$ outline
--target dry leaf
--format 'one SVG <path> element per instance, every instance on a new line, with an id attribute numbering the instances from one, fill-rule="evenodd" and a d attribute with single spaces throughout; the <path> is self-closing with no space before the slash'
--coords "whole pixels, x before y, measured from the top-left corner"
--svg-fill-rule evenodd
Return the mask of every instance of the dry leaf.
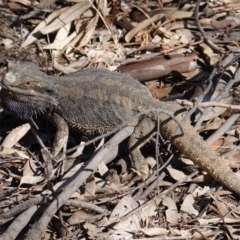
<path id="1" fill-rule="evenodd" d="M 29 156 L 25 153 L 27 152 L 15 149 L 5 147 L 1 147 L 1 154 L 10 155 L 15 154 L 16 156 L 16 154 L 22 158 L 27 159 L 29 159 Z"/>
<path id="2" fill-rule="evenodd" d="M 87 197 L 92 196 L 90 197 L 95 196 L 96 189 L 96 185 L 95 178 L 92 174 L 91 177 L 88 178 L 85 185 L 85 189 L 84 196 Z"/>
<path id="3" fill-rule="evenodd" d="M 95 216 L 94 215 L 86 212 L 87 211 L 80 210 L 75 212 L 74 212 L 71 217 L 67 220 L 68 224 L 72 225 L 79 224 L 86 221 L 86 220 L 91 219 L 91 217 Z"/>
<path id="4" fill-rule="evenodd" d="M 58 192 L 62 190 L 67 184 L 73 180 L 75 176 L 80 170 L 84 165 L 84 163 L 81 163 L 76 165 L 72 168 L 65 174 L 61 180 L 62 181 L 58 181 L 57 184 L 54 185 L 53 189 Z"/>
<path id="5" fill-rule="evenodd" d="M 41 28 L 41 30 L 40 30 L 42 34 L 47 34 L 55 31 L 59 29 L 65 25 L 75 20 L 80 18 L 81 14 L 87 10 L 91 5 L 88 1 L 83 1 L 85 2 L 82 2 L 75 4 L 67 9 L 62 13 L 52 22 L 47 26 L 45 28 Z"/>
<path id="6" fill-rule="evenodd" d="M 31 1 L 27 0 L 9 0 L 12 2 L 16 2 L 26 6 L 31 6 L 32 5 Z"/>
<path id="7" fill-rule="evenodd" d="M 218 149 L 222 146 L 223 142 L 223 139 L 219 139 L 213 143 L 210 147 L 213 151 L 217 150 Z"/>
<path id="8" fill-rule="evenodd" d="M 121 217 L 125 215 L 140 205 L 130 196 L 128 195 L 121 199 L 113 210 L 109 218 L 109 221 L 113 222 L 117 221 L 117 222 L 121 220 Z M 133 215 L 124 221 L 120 222 L 114 226 L 114 229 L 123 229 L 127 228 L 134 229 L 140 229 L 140 219 L 137 214 L 133 214 Z"/>
<path id="9" fill-rule="evenodd" d="M 84 33 L 82 38 L 79 44 L 75 47 L 79 49 L 82 47 L 86 45 L 90 40 L 95 30 L 99 17 L 99 15 L 96 15 L 95 17 L 91 19 L 86 27 L 86 29 L 84 29 Z"/>
<path id="10" fill-rule="evenodd" d="M 23 176 L 32 176 L 36 175 L 37 170 L 39 167 L 38 168 L 35 162 L 31 157 L 30 160 L 29 158 L 24 166 L 23 172 Z"/>
<path id="11" fill-rule="evenodd" d="M 72 40 L 75 35 L 68 37 L 69 32 L 70 30 L 71 24 L 69 23 L 63 27 L 59 29 L 57 33 L 53 43 L 43 47 L 43 49 L 50 49 L 61 50 Z M 53 51 L 53 56 L 57 57 L 61 52 L 62 51 Z"/>
<path id="12" fill-rule="evenodd" d="M 38 39 L 38 38 L 42 35 L 38 33 L 41 29 L 45 27 L 54 19 L 58 17 L 61 13 L 66 11 L 70 7 L 64 7 L 66 8 L 61 8 L 53 12 L 45 19 L 37 25 L 37 26 L 26 39 L 21 45 L 21 48 L 25 48 L 26 47 Z"/>
<path id="13" fill-rule="evenodd" d="M 166 235 L 168 232 L 166 228 L 161 228 L 158 227 L 154 228 L 149 228 L 143 229 L 143 228 L 139 230 L 148 236 L 151 237 L 149 236 L 153 236 Z"/>
<path id="14" fill-rule="evenodd" d="M 168 208 L 165 213 L 166 215 L 167 222 L 168 222 L 172 225 L 174 225 L 178 223 L 179 213 L 178 215 L 178 210 L 176 204 L 173 200 L 172 198 L 165 196 L 163 198 L 162 204 Z"/>
<path id="15" fill-rule="evenodd" d="M 223 124 L 224 120 L 225 119 L 219 118 L 214 118 L 213 122 L 208 123 L 200 128 L 199 131 L 200 132 L 212 130 L 216 130 L 217 129 Z"/>
<path id="16" fill-rule="evenodd" d="M 25 124 L 14 129 L 10 132 L 3 142 L 1 146 L 3 146 L 1 147 L 11 148 L 29 131 L 30 127 L 29 123 Z"/>
<path id="17" fill-rule="evenodd" d="M 197 187 L 192 194 L 193 197 L 200 197 L 204 195 L 210 191 L 210 187 L 206 186 L 203 187 L 203 188 L 199 186 L 198 185 L 198 189 Z"/>
<path id="18" fill-rule="evenodd" d="M 46 178 L 42 176 L 31 176 L 25 175 L 27 176 L 23 176 L 21 179 L 19 186 L 21 186 L 23 184 L 35 184 L 41 182 Z"/>
<path id="19" fill-rule="evenodd" d="M 73 73 L 77 71 L 77 69 L 72 68 L 69 66 L 64 66 L 60 64 L 57 62 L 57 58 L 54 58 L 53 65 L 55 69 L 59 70 L 59 71 L 64 73 L 67 74 Z"/>
<path id="20" fill-rule="evenodd" d="M 130 42 L 133 37 L 141 30 L 146 28 L 150 25 L 156 21 L 161 19 L 164 15 L 165 14 L 159 13 L 161 14 L 157 14 L 150 18 L 145 20 L 140 23 L 134 28 L 130 31 L 128 33 L 125 37 L 125 40 L 127 43 Z"/>
<path id="21" fill-rule="evenodd" d="M 167 167 L 167 169 L 172 178 L 178 181 L 179 180 L 180 180 L 186 177 L 186 175 L 181 171 L 174 169 L 171 167 Z"/>
<path id="22" fill-rule="evenodd" d="M 98 171 L 102 177 L 103 176 L 109 171 L 109 170 L 105 163 L 102 161 L 98 166 Z"/>
<path id="23" fill-rule="evenodd" d="M 196 216 L 200 213 L 193 207 L 194 201 L 195 203 L 193 196 L 190 194 L 188 194 L 185 198 L 181 206 L 181 211 L 188 213 L 190 215 L 194 214 Z"/>
<path id="24" fill-rule="evenodd" d="M 151 93 L 155 98 L 160 99 L 164 97 L 168 96 L 168 94 L 172 91 L 172 87 L 165 87 L 163 88 L 153 88 L 149 89 Z"/>

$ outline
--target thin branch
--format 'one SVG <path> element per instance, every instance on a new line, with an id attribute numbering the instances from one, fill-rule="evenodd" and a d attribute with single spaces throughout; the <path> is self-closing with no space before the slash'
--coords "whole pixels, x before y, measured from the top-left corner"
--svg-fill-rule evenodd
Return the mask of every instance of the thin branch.
<path id="1" fill-rule="evenodd" d="M 214 50 L 219 53 L 223 53 L 225 52 L 221 49 L 205 36 L 205 34 L 204 30 L 201 25 L 199 19 L 199 9 L 200 1 L 202 0 L 197 0 L 196 4 L 195 13 L 195 19 L 198 29 L 201 33 L 203 37 L 206 44 L 208 45 Z"/>
<path id="2" fill-rule="evenodd" d="M 207 144 L 211 145 L 217 140 L 225 134 L 228 130 L 235 122 L 240 116 L 240 114 L 234 114 L 228 118 L 227 121 L 218 128 L 206 141 Z"/>
<path id="3" fill-rule="evenodd" d="M 240 110 L 240 106 L 238 105 L 236 105 L 221 103 L 213 101 L 209 101 L 211 102 L 202 102 L 197 105 L 200 107 L 219 107 L 226 108 L 230 110 Z M 194 103 L 190 101 L 186 100 L 177 99 L 177 100 L 175 101 L 181 105 L 193 107 Z"/>

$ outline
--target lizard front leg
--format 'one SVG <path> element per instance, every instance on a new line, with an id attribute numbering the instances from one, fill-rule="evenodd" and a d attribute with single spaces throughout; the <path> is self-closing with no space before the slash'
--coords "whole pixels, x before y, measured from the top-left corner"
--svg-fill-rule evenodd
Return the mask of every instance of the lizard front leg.
<path id="1" fill-rule="evenodd" d="M 147 178 L 149 174 L 149 170 L 148 165 L 144 157 L 141 152 L 140 148 L 146 144 L 156 133 L 156 125 L 155 121 L 154 121 L 148 117 L 143 117 L 136 126 L 129 140 L 128 147 L 133 163 L 138 173 L 143 179 Z"/>
<path id="2" fill-rule="evenodd" d="M 63 148 L 64 152 L 66 149 L 69 133 L 69 128 L 66 122 L 61 116 L 56 113 L 48 113 L 48 118 L 57 129 L 57 132 L 56 132 L 53 144 L 53 148 L 51 152 L 53 156 L 56 156 Z"/>

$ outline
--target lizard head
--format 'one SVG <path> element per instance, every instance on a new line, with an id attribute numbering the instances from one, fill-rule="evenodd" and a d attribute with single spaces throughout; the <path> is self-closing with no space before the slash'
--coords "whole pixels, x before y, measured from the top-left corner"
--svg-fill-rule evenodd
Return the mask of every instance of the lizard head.
<path id="1" fill-rule="evenodd" d="M 35 115 L 49 111 L 57 105 L 57 98 L 55 90 L 55 84 L 52 82 L 51 77 L 39 71 L 37 66 L 33 63 L 29 62 L 25 62 L 20 64 L 15 64 L 10 67 L 8 72 L 5 76 L 1 83 L 2 88 L 1 93 L 1 105 L 6 111 L 12 115 L 16 116 L 23 119 L 28 119 Z"/>

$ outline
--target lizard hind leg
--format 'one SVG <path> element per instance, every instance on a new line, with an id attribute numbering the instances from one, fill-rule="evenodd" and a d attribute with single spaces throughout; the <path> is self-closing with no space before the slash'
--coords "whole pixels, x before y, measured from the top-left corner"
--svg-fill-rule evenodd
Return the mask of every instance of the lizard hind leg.
<path id="1" fill-rule="evenodd" d="M 149 174 L 149 170 L 148 165 L 144 157 L 141 152 L 141 147 L 145 145 L 156 133 L 156 122 L 150 118 L 148 117 L 143 117 L 138 123 L 135 127 L 133 133 L 130 138 L 128 143 L 128 147 L 133 164 L 136 169 L 137 173 L 144 179 L 146 179 L 147 178 Z"/>

